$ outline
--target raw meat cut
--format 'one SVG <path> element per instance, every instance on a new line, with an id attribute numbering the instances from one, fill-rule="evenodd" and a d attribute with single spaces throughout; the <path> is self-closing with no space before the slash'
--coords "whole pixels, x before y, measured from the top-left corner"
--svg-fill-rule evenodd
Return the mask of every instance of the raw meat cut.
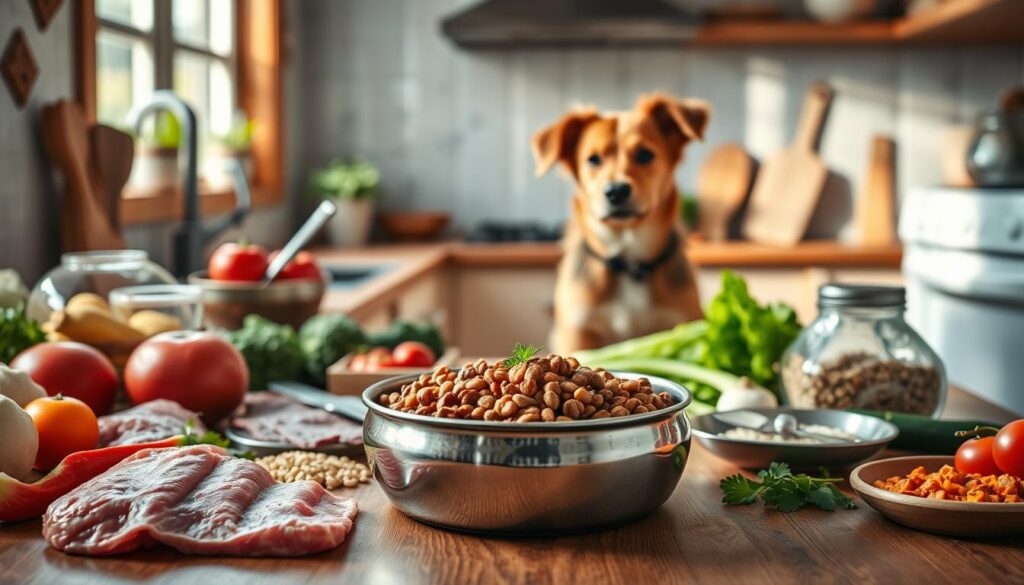
<path id="1" fill-rule="evenodd" d="M 100 432 L 99 447 L 143 443 L 183 434 L 185 426 L 189 420 L 193 420 L 193 432 L 201 434 L 206 432 L 206 428 L 201 421 L 198 414 L 182 407 L 175 401 L 159 399 L 113 414 L 104 416 L 98 418 Z"/>
<path id="2" fill-rule="evenodd" d="M 209 445 L 143 450 L 51 503 L 43 518 L 43 535 L 55 549 L 72 554 L 113 555 L 162 543 L 189 554 L 253 556 L 297 556 L 330 549 L 340 545 L 352 528 L 357 509 L 354 500 L 333 495 L 315 482 L 276 483 L 268 471 L 254 462 L 230 456 L 224 449 Z"/>
<path id="3" fill-rule="evenodd" d="M 362 445 L 362 425 L 320 409 L 305 406 L 289 398 L 269 392 L 255 392 L 247 395 L 244 404 L 244 415 L 234 417 L 231 421 L 231 426 L 245 431 L 248 436 L 256 440 L 286 443 L 299 448 L 310 449 L 325 445 L 340 443 L 351 445 Z"/>

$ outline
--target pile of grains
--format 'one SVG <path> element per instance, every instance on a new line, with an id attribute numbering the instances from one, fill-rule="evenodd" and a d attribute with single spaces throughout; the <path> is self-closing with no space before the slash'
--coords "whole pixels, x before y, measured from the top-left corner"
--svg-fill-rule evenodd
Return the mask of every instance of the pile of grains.
<path id="1" fill-rule="evenodd" d="M 735 427 L 717 435 L 723 437 L 744 440 L 764 442 L 806 444 L 822 444 L 826 442 L 812 437 L 785 436 L 775 433 L 768 433 L 741 427 Z M 798 429 L 804 432 L 851 441 L 855 441 L 857 437 L 840 429 L 823 425 L 809 425 L 799 424 Z"/>
<path id="2" fill-rule="evenodd" d="M 654 393 L 649 380 L 645 378 L 626 380 L 614 377 L 608 370 L 583 368 L 575 358 L 550 355 L 546 357 L 536 357 L 510 367 L 503 362 L 489 364 L 483 359 L 465 366 L 457 373 L 443 366 L 394 392 L 378 397 L 381 404 L 395 410 L 435 417 L 514 422 L 547 422 L 595 419 L 644 413 L 668 407 L 674 402 L 667 392 Z"/>
<path id="3" fill-rule="evenodd" d="M 315 481 L 328 489 L 336 489 L 342 487 L 354 487 L 361 483 L 368 483 L 372 473 L 367 466 L 350 458 L 296 450 L 258 458 L 254 461 L 267 469 L 276 481 L 287 483 L 303 480 Z"/>
<path id="4" fill-rule="evenodd" d="M 931 415 L 938 405 L 942 388 L 942 376 L 936 367 L 904 363 L 896 360 L 883 360 L 869 353 L 856 352 L 843 355 L 831 362 L 823 362 L 817 375 L 803 372 L 804 357 L 794 354 L 783 369 L 782 376 L 787 395 L 794 408 L 831 408 L 838 409 L 859 408 Z"/>

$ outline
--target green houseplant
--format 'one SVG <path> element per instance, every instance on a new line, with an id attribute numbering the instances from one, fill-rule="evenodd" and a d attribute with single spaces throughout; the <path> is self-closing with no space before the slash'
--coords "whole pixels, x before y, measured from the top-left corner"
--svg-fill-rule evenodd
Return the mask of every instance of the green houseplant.
<path id="1" fill-rule="evenodd" d="M 312 171 L 309 182 L 309 193 L 319 199 L 331 199 L 339 209 L 328 225 L 328 234 L 333 244 L 344 246 L 356 246 L 365 244 L 369 238 L 373 214 L 373 202 L 376 197 L 380 179 L 379 170 L 373 165 L 365 161 L 355 160 L 347 162 L 340 159 L 334 159 L 325 166 Z"/>
<path id="2" fill-rule="evenodd" d="M 175 186 L 178 181 L 178 150 L 181 139 L 181 127 L 176 117 L 169 112 L 161 111 L 154 117 L 152 126 L 137 136 L 135 159 L 129 181 L 133 188 L 142 191 L 154 191 Z"/>
<path id="3" fill-rule="evenodd" d="M 236 160 L 240 163 L 250 184 L 253 177 L 253 161 L 251 146 L 255 129 L 255 125 L 244 112 L 238 110 L 234 114 L 230 125 L 225 132 L 213 135 L 210 150 L 206 159 L 204 176 L 208 184 L 213 188 L 230 188 L 234 185 L 231 173 L 232 165 L 231 161 Z"/>

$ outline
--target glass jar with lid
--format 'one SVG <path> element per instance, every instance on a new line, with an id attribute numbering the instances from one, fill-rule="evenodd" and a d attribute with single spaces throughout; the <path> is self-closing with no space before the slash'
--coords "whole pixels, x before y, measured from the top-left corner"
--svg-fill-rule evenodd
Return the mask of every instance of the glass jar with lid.
<path id="1" fill-rule="evenodd" d="M 127 286 L 177 284 L 175 278 L 165 269 L 149 259 L 148 254 L 141 250 L 113 250 L 70 253 L 61 255 L 61 264 L 48 272 L 33 288 L 28 302 L 28 315 L 34 319 L 45 322 L 52 312 L 63 309 L 72 296 L 83 293 L 93 293 L 107 300 L 110 292 L 115 289 Z"/>
<path id="2" fill-rule="evenodd" d="M 936 417 L 941 413 L 946 395 L 947 383 L 944 368 L 938 356 L 904 319 L 906 296 L 903 287 L 826 284 L 819 288 L 819 316 L 805 328 L 784 354 L 781 364 L 784 395 L 790 406 L 797 408 L 857 408 L 921 414 Z"/>

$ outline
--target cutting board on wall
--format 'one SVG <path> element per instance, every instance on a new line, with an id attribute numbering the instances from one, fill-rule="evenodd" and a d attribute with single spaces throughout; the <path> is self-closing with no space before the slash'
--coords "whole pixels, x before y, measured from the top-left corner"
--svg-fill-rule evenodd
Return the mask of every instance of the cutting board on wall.
<path id="1" fill-rule="evenodd" d="M 792 246 L 800 242 L 805 233 L 826 182 L 828 170 L 818 154 L 820 141 L 834 94 L 833 88 L 822 82 L 815 82 L 808 91 L 793 141 L 788 147 L 770 156 L 760 167 L 751 195 L 743 225 L 743 235 L 751 241 L 776 246 Z"/>
<path id="2" fill-rule="evenodd" d="M 895 153 L 895 142 L 889 136 L 875 135 L 872 140 L 868 169 L 858 201 L 855 224 L 857 241 L 862 244 L 873 245 L 889 245 L 894 243 L 896 239 L 894 183 Z"/>
<path id="3" fill-rule="evenodd" d="M 699 232 L 709 241 L 722 241 L 728 238 L 729 224 L 749 195 L 755 172 L 756 164 L 753 159 L 741 145 L 736 143 L 726 143 L 716 148 L 705 160 L 701 168 L 697 184 L 697 193 L 699 205 Z"/>

